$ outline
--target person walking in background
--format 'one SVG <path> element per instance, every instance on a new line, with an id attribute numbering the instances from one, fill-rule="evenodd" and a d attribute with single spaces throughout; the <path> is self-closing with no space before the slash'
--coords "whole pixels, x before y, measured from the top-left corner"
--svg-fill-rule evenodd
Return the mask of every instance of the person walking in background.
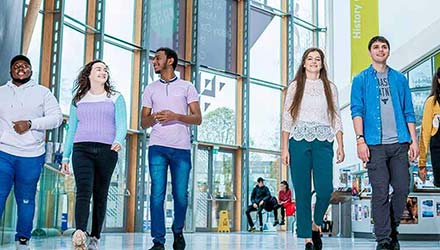
<path id="1" fill-rule="evenodd" d="M 283 110 L 282 129 L 282 147 L 281 158 L 283 164 L 289 165 L 294 186 L 297 209 L 297 237 L 305 239 L 305 249 L 310 250 L 314 249 L 318 250 L 322 249 L 322 243 L 320 229 L 324 215 L 328 207 L 333 189 L 333 143 L 335 136 L 338 144 L 336 155 L 338 164 L 344 160 L 343 138 L 341 118 L 339 108 L 337 87 L 328 79 L 324 53 L 318 48 L 309 48 L 304 53 L 293 82 L 288 87 Z M 313 222 L 311 214 L 311 176 L 313 172 L 313 184 L 317 194 Z"/>
<path id="2" fill-rule="evenodd" d="M 127 132 L 127 124 L 126 105 L 123 96 L 115 90 L 111 83 L 107 65 L 102 60 L 94 60 L 84 66 L 75 82 L 74 95 L 70 109 L 69 128 L 66 138 L 63 155 L 62 172 L 66 174 L 70 174 L 69 159 L 71 155 L 76 187 L 75 223 L 77 228 L 72 237 L 74 248 L 80 250 L 86 249 L 87 236 L 90 236 L 87 250 L 97 250 L 106 213 L 108 193 L 112 175 L 118 160 L 118 153 L 121 149 Z M 90 200 L 93 193 L 93 204 L 92 227 L 91 233 L 86 233 L 90 207 Z"/>
<path id="3" fill-rule="evenodd" d="M 420 155 L 418 163 L 419 165 L 419 176 L 422 181 L 426 181 L 427 170 L 426 169 L 426 160 L 428 152 L 428 147 L 431 154 L 431 160 L 434 178 L 434 184 L 436 187 L 440 187 L 440 133 L 438 133 L 440 122 L 440 68 L 438 68 L 433 77 L 432 82 L 431 92 L 425 103 L 424 108 L 420 137 Z"/>
<path id="4" fill-rule="evenodd" d="M 35 210 L 35 198 L 37 186 L 42 168 L 45 161 L 45 131 L 59 127 L 63 119 L 61 110 L 56 99 L 49 89 L 32 80 L 32 67 L 29 58 L 23 55 L 17 55 L 10 61 L 10 70 L 11 80 L 4 85 L 0 87 L 0 218 L 4 211 L 6 200 L 13 185 L 17 207 L 17 224 L 15 238 L 17 250 L 30 250 L 29 243 L 31 235 Z"/>
<path id="5" fill-rule="evenodd" d="M 356 137 L 358 158 L 366 163 L 369 179 L 372 186 L 372 217 L 374 221 L 374 230 L 377 243 L 377 250 L 400 249 L 397 229 L 404 210 L 409 190 L 409 171 L 408 150 L 410 162 L 415 160 L 419 153 L 415 122 L 415 116 L 408 82 L 404 75 L 388 66 L 387 61 L 390 51 L 389 41 L 383 36 L 375 36 L 369 40 L 368 49 L 372 62 L 369 67 L 354 77 L 351 92 L 351 113 Z M 393 189 L 392 195 L 388 194 L 390 184 Z"/>
<path id="6" fill-rule="evenodd" d="M 274 214 L 275 220 L 273 225 L 275 226 L 279 224 L 280 225 L 285 225 L 285 205 L 290 202 L 292 198 L 292 194 L 288 184 L 287 181 L 283 180 L 280 184 L 280 188 L 278 196 L 278 203 L 275 205 L 274 210 Z M 281 222 L 278 221 L 278 211 L 279 207 L 281 210 Z"/>
<path id="7" fill-rule="evenodd" d="M 178 60 L 177 53 L 169 48 L 158 48 L 152 62 L 156 74 L 160 74 L 160 80 L 153 82 L 145 88 L 142 99 L 142 114 L 141 127 L 146 128 L 152 127 L 148 150 L 148 163 L 151 182 L 150 210 L 153 215 L 151 221 L 151 235 L 153 239 L 153 245 L 151 250 L 165 250 L 165 227 L 164 204 L 166 191 L 168 166 L 171 173 L 172 193 L 174 201 L 174 219 L 172 227 L 174 237 L 173 250 L 184 250 L 186 245 L 183 235 L 183 231 L 188 203 L 188 185 L 191 168 L 191 146 L 189 125 L 200 125 L 202 120 L 197 90 L 191 83 L 178 78 L 174 72 L 177 66 Z"/>

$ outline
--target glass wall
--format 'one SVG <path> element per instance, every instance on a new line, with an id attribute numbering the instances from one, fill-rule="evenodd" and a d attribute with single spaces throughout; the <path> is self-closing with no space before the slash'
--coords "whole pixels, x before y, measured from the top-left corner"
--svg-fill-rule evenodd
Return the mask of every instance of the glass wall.
<path id="1" fill-rule="evenodd" d="M 236 94 L 237 86 L 236 79 L 208 72 L 200 71 L 199 76 L 201 85 L 200 94 L 200 104 L 202 113 L 203 123 L 198 128 L 198 140 L 213 143 L 232 145 L 236 145 Z"/>
<path id="2" fill-rule="evenodd" d="M 228 70 L 226 71 L 236 72 L 236 66 L 237 18 L 237 1 L 224 0 L 211 1 L 199 1 L 199 13 L 198 48 L 198 57 L 197 59 L 200 64 L 218 69 Z"/>
<path id="3" fill-rule="evenodd" d="M 263 177 L 272 194 L 276 196 L 278 192 L 278 184 L 281 180 L 280 146 L 281 120 L 281 115 L 283 95 L 282 91 L 290 83 L 282 82 L 283 74 L 289 74 L 283 71 L 282 51 L 283 41 L 282 27 L 284 14 L 292 14 L 296 17 L 293 20 L 292 46 L 287 49 L 293 53 L 293 64 L 291 70 L 295 73 L 300 64 L 302 55 L 308 47 L 322 47 L 325 51 L 326 36 L 325 29 L 325 4 L 321 1 L 309 0 L 287 1 L 287 4 L 293 3 L 293 13 L 287 13 L 282 8 L 282 1 L 257 0 L 252 2 L 250 21 L 250 70 L 251 84 L 249 90 L 249 133 L 251 152 L 249 158 L 249 172 L 248 193 L 252 191 L 258 177 Z"/>
<path id="4" fill-rule="evenodd" d="M 148 1 L 150 5 L 149 26 L 150 47 L 149 49 L 154 51 L 161 47 L 168 47 L 177 51 L 179 58 L 183 58 L 185 50 L 185 31 L 186 9 L 186 0 L 162 0 L 160 1 Z"/>
<path id="5" fill-rule="evenodd" d="M 85 42 L 85 34 L 65 25 L 63 32 L 63 44 L 61 64 L 60 96 L 59 101 L 63 114 L 69 115 L 73 92 L 74 85 L 79 73 L 81 69 L 84 64 Z"/>
<path id="6" fill-rule="evenodd" d="M 411 91 L 412 99 L 415 113 L 416 117 L 416 127 L 419 128 L 423 117 L 423 112 L 424 104 L 431 91 L 431 87 L 432 79 L 434 73 L 433 62 L 433 58 L 428 58 L 406 72 L 405 72 L 408 79 L 409 84 Z"/>
<path id="7" fill-rule="evenodd" d="M 195 176 L 189 190 L 191 199 L 186 231 L 201 228 L 207 231 L 217 227 L 219 210 L 229 210 L 232 226 L 235 221 L 233 217 L 236 201 L 249 197 L 256 180 L 260 176 L 266 179 L 266 184 L 275 195 L 282 175 L 280 160 L 280 134 L 283 91 L 287 84 L 287 71 L 284 66 L 285 50 L 293 53 L 293 68 L 297 68 L 304 49 L 313 46 L 325 47 L 326 38 L 325 27 L 325 4 L 317 0 L 252 0 L 247 28 L 237 26 L 244 14 L 239 7 L 245 1 L 229 0 L 199 0 L 196 19 L 193 7 L 184 0 L 143 1 L 139 0 L 119 0 L 105 1 L 102 19 L 104 27 L 97 31 L 86 31 L 86 19 L 91 0 L 65 1 L 60 73 L 60 104 L 64 115 L 68 116 L 74 82 L 81 68 L 87 61 L 92 60 L 90 50 L 92 45 L 94 57 L 99 54 L 109 67 L 112 82 L 125 98 L 130 126 L 132 105 L 141 108 L 131 102 L 137 87 L 145 82 L 133 82 L 137 73 L 146 72 L 148 84 L 160 78 L 153 72 L 151 64 L 144 68 L 136 68 L 137 53 L 142 50 L 148 51 L 147 56 L 151 57 L 158 47 L 169 47 L 177 51 L 180 60 L 176 72 L 179 77 L 192 82 L 199 92 L 203 123 L 194 130 L 196 136 L 192 138 L 195 157 L 193 169 Z M 114 231 L 125 226 L 125 218 L 117 215 L 126 214 L 125 205 L 127 194 L 126 177 L 130 162 L 135 161 L 124 146 L 110 189 L 106 229 Z M 234 187 L 237 169 L 241 169 L 242 163 L 235 160 L 242 147 L 243 127 L 249 128 L 249 191 L 241 197 L 235 197 Z M 38 67 L 40 62 L 42 17 L 41 13 L 34 32 L 29 53 L 34 66 L 34 74 L 38 74 Z M 148 13 L 143 13 L 142 23 L 149 23 L 142 37 L 148 40 L 148 47 L 144 48 L 134 40 L 136 32 L 140 33 L 141 27 L 135 30 L 135 13 L 142 2 L 148 3 Z M 144 229 L 149 229 L 149 193 L 150 185 L 148 169 L 141 178 L 146 192 L 136 196 L 144 202 L 142 218 Z M 172 197 L 169 191 L 166 198 L 167 227 L 171 226 L 173 211 Z M 95 47 L 97 40 L 93 43 L 86 41 L 87 34 L 95 32 L 98 40 L 102 30 L 104 35 L 102 47 Z M 287 43 L 287 34 L 282 33 L 289 17 L 293 22 L 292 43 Z M 241 48 L 245 30 L 248 30 L 250 48 Z M 126 146 L 139 147 L 129 134 Z M 249 75 L 242 75 L 244 66 L 249 67 Z M 249 120 L 242 121 L 244 112 L 249 113 Z M 288 4 L 293 4 L 292 13 L 288 13 Z M 249 106 L 242 104 L 247 94 Z M 249 53 L 245 59 L 241 54 L 248 49 Z M 243 93 L 247 83 L 249 93 Z M 131 127 L 135 134 L 139 127 Z M 128 172 L 131 176 L 137 173 Z"/>

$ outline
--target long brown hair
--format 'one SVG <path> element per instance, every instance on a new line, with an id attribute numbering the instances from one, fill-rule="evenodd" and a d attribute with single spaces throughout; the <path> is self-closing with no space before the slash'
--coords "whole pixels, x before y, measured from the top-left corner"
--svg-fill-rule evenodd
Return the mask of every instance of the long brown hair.
<path id="1" fill-rule="evenodd" d="M 306 78 L 306 74 L 304 65 L 309 53 L 317 51 L 320 54 L 322 65 L 319 76 L 323 83 L 326 98 L 328 107 L 328 114 L 330 118 L 331 124 L 333 124 L 336 116 L 336 112 L 332 96 L 331 83 L 327 75 L 327 71 L 326 67 L 324 54 L 321 49 L 312 47 L 305 51 L 302 57 L 301 63 L 297 70 L 294 80 L 296 83 L 296 89 L 292 103 L 289 109 L 289 111 L 294 121 L 296 121 L 301 105 L 302 100 L 304 93 Z"/>
<path id="2" fill-rule="evenodd" d="M 85 65 L 80 72 L 76 80 L 75 81 L 75 86 L 73 92 L 75 93 L 73 99 L 73 104 L 76 105 L 87 93 L 90 90 L 91 86 L 89 77 L 92 69 L 92 66 L 96 63 L 102 63 L 107 66 L 102 60 L 93 60 Z M 110 75 L 108 71 L 107 72 L 108 76 L 107 80 L 104 84 L 104 88 L 107 93 L 107 97 L 115 93 L 116 92 L 110 81 Z"/>
<path id="3" fill-rule="evenodd" d="M 434 96 L 434 100 L 433 104 L 434 106 L 437 102 L 438 103 L 440 104 L 440 85 L 439 81 L 440 77 L 440 67 L 439 67 L 434 74 L 432 78 L 432 81 L 431 92 L 429 96 L 429 97 Z"/>

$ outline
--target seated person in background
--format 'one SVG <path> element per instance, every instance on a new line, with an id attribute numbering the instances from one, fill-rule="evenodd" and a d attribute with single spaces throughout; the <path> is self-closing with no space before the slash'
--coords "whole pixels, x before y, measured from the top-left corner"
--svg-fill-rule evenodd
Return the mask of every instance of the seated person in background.
<path id="1" fill-rule="evenodd" d="M 246 214 L 248 222 L 250 227 L 249 231 L 255 231 L 255 229 L 253 221 L 250 215 L 251 211 L 257 211 L 259 218 L 260 227 L 260 231 L 264 230 L 263 229 L 262 224 L 263 226 L 262 212 L 264 205 L 265 201 L 267 201 L 271 196 L 269 189 L 264 185 L 264 180 L 261 176 L 257 180 L 257 184 L 254 188 L 251 195 L 251 205 L 249 205 L 246 211 Z"/>
<path id="2" fill-rule="evenodd" d="M 289 202 L 291 202 L 292 195 L 288 185 L 287 181 L 283 180 L 280 184 L 280 190 L 278 196 L 278 203 L 275 205 L 274 210 L 274 214 L 275 220 L 273 226 L 279 225 L 284 225 L 285 223 L 285 207 L 284 205 Z M 278 208 L 281 208 L 281 222 L 279 223 L 278 218 Z"/>

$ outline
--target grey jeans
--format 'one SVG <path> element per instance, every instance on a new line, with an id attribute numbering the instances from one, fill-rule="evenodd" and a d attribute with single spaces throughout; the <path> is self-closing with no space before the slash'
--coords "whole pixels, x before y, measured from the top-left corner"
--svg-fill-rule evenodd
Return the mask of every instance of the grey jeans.
<path id="1" fill-rule="evenodd" d="M 368 172 L 369 180 L 372 186 L 372 213 L 374 224 L 374 230 L 377 243 L 378 242 L 391 240 L 391 233 L 397 233 L 397 227 L 399 223 L 406 204 L 406 200 L 409 193 L 409 185 L 410 181 L 408 153 L 409 145 L 406 143 L 403 144 L 396 143 L 392 144 L 384 144 L 369 146 L 370 154 L 370 161 L 366 164 Z M 389 196 L 389 184 L 393 189 L 393 193 Z"/>

